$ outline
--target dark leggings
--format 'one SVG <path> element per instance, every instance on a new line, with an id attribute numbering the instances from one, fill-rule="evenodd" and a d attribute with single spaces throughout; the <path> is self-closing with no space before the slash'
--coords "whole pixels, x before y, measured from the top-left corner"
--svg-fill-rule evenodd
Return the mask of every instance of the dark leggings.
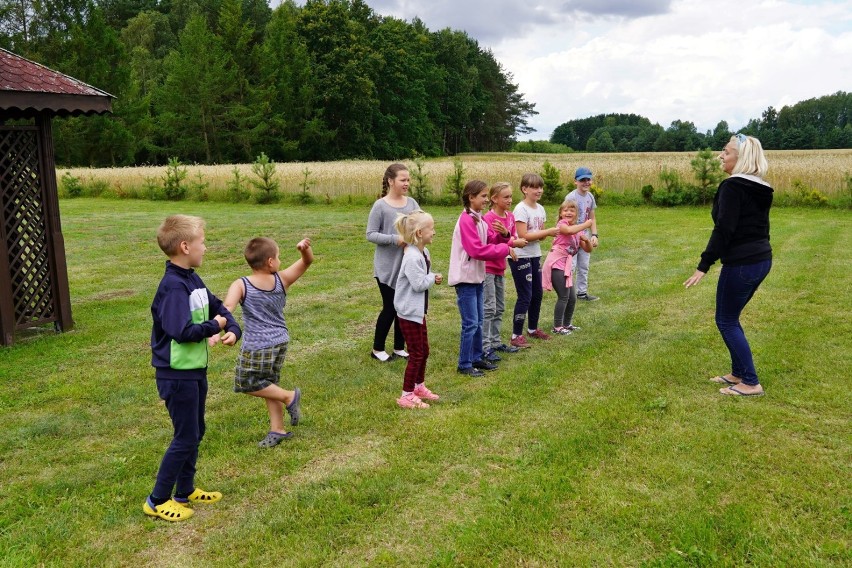
<path id="1" fill-rule="evenodd" d="M 394 289 L 380 282 L 376 279 L 381 293 L 383 306 L 376 322 L 373 347 L 375 351 L 385 351 L 385 343 L 392 324 L 394 328 L 394 350 L 402 350 L 405 346 L 403 335 L 398 322 L 394 305 Z"/>
<path id="2" fill-rule="evenodd" d="M 527 258 L 520 258 L 516 261 L 509 260 L 511 271 L 517 294 L 517 300 L 514 308 L 513 327 L 513 334 L 519 336 L 523 334 L 524 321 L 528 318 L 528 328 L 534 330 L 538 328 L 539 318 L 543 295 L 540 264 L 540 257 L 529 257 Z"/>
<path id="3" fill-rule="evenodd" d="M 557 300 L 554 309 L 554 328 L 571 325 L 576 303 L 576 292 L 574 286 L 566 287 L 565 271 L 557 269 L 552 269 L 552 285 L 557 294 Z M 568 265 L 570 268 L 570 259 L 568 259 Z"/>

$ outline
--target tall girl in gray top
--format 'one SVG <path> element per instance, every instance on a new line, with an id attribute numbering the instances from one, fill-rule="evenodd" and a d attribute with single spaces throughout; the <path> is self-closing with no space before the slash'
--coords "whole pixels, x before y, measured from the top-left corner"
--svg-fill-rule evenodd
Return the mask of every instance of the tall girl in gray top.
<path id="1" fill-rule="evenodd" d="M 385 343 L 392 324 L 394 328 L 394 356 L 408 358 L 403 337 L 397 318 L 393 302 L 396 283 L 402 261 L 404 248 L 406 244 L 394 227 L 398 214 L 407 214 L 419 208 L 418 202 L 406 195 L 410 184 L 410 175 L 406 166 L 398 162 L 389 166 L 383 176 L 381 197 L 375 202 L 369 215 L 366 232 L 366 239 L 376 245 L 374 260 L 374 276 L 377 281 L 382 299 L 383 307 L 377 319 L 371 356 L 382 362 L 390 361 L 393 357 L 386 352 Z"/>

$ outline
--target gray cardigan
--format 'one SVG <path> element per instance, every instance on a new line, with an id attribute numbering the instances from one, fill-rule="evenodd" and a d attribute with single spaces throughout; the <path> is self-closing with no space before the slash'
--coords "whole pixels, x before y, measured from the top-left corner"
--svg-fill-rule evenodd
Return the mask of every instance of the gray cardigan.
<path id="1" fill-rule="evenodd" d="M 426 291 L 435 284 L 435 273 L 428 270 L 424 254 L 432 261 L 428 249 L 424 248 L 423 255 L 416 246 L 410 245 L 405 249 L 394 294 L 394 304 L 398 317 L 416 323 L 422 323 L 425 315 Z"/>
<path id="2" fill-rule="evenodd" d="M 374 257 L 374 276 L 381 283 L 393 288 L 396 284 L 403 255 L 402 248 L 397 243 L 400 236 L 395 229 L 394 224 L 399 214 L 406 214 L 419 209 L 419 205 L 413 198 L 407 197 L 407 202 L 403 207 L 397 208 L 391 206 L 383 199 L 378 199 L 374 204 L 369 214 L 366 231 L 366 237 L 368 241 L 377 245 Z"/>

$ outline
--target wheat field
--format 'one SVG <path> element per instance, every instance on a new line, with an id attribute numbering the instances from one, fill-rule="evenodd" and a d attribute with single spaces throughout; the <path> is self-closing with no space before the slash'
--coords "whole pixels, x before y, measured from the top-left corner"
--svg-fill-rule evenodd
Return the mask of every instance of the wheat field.
<path id="1" fill-rule="evenodd" d="M 638 192 L 645 184 L 659 185 L 659 172 L 664 168 L 679 172 L 687 179 L 692 179 L 690 160 L 695 157 L 695 152 L 671 152 L 667 153 L 582 153 L 560 154 L 484 153 L 459 155 L 464 167 L 464 179 L 482 179 L 490 183 L 503 180 L 516 184 L 525 172 L 541 172 L 543 163 L 547 160 L 563 173 L 562 182 L 570 182 L 574 168 L 583 165 L 593 169 L 598 187 L 613 192 Z M 311 194 L 318 197 L 337 198 L 348 196 L 357 197 L 372 197 L 380 191 L 382 174 L 391 161 L 363 160 L 346 160 L 332 162 L 276 163 L 276 170 L 283 193 L 298 193 L 307 171 Z M 766 151 L 770 166 L 767 178 L 776 191 L 783 193 L 791 191 L 796 181 L 830 196 L 837 196 L 846 190 L 847 178 L 852 172 L 852 149 L 826 150 Z M 120 196 L 136 194 L 148 182 L 161 179 L 167 170 L 164 166 L 89 169 L 85 168 L 57 168 L 57 180 L 68 173 L 85 184 L 96 181 L 108 184 L 112 193 Z M 187 165 L 187 181 L 206 183 L 211 194 L 225 191 L 236 167 L 244 178 L 252 178 L 251 164 L 235 165 Z M 441 195 L 444 183 L 454 167 L 452 158 L 423 159 L 422 170 L 433 195 Z M 414 172 L 414 163 L 410 160 L 402 160 L 410 166 Z"/>

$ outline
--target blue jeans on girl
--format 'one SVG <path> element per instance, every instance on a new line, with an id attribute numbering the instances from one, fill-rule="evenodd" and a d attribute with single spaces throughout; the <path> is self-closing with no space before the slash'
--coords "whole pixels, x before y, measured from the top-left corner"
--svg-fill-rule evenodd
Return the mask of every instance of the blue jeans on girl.
<path id="1" fill-rule="evenodd" d="M 474 362 L 479 361 L 483 358 L 483 340 L 484 304 L 484 284 L 470 284 L 460 283 L 455 286 L 457 297 L 457 303 L 461 317 L 461 330 L 458 369 L 462 370 L 471 368 Z"/>
<path id="2" fill-rule="evenodd" d="M 755 386 L 759 384 L 750 347 L 740 323 L 739 318 L 741 313 L 771 269 L 772 260 L 767 260 L 752 264 L 737 266 L 722 266 L 717 286 L 715 322 L 730 353 L 732 366 L 731 373 L 746 385 Z"/>

